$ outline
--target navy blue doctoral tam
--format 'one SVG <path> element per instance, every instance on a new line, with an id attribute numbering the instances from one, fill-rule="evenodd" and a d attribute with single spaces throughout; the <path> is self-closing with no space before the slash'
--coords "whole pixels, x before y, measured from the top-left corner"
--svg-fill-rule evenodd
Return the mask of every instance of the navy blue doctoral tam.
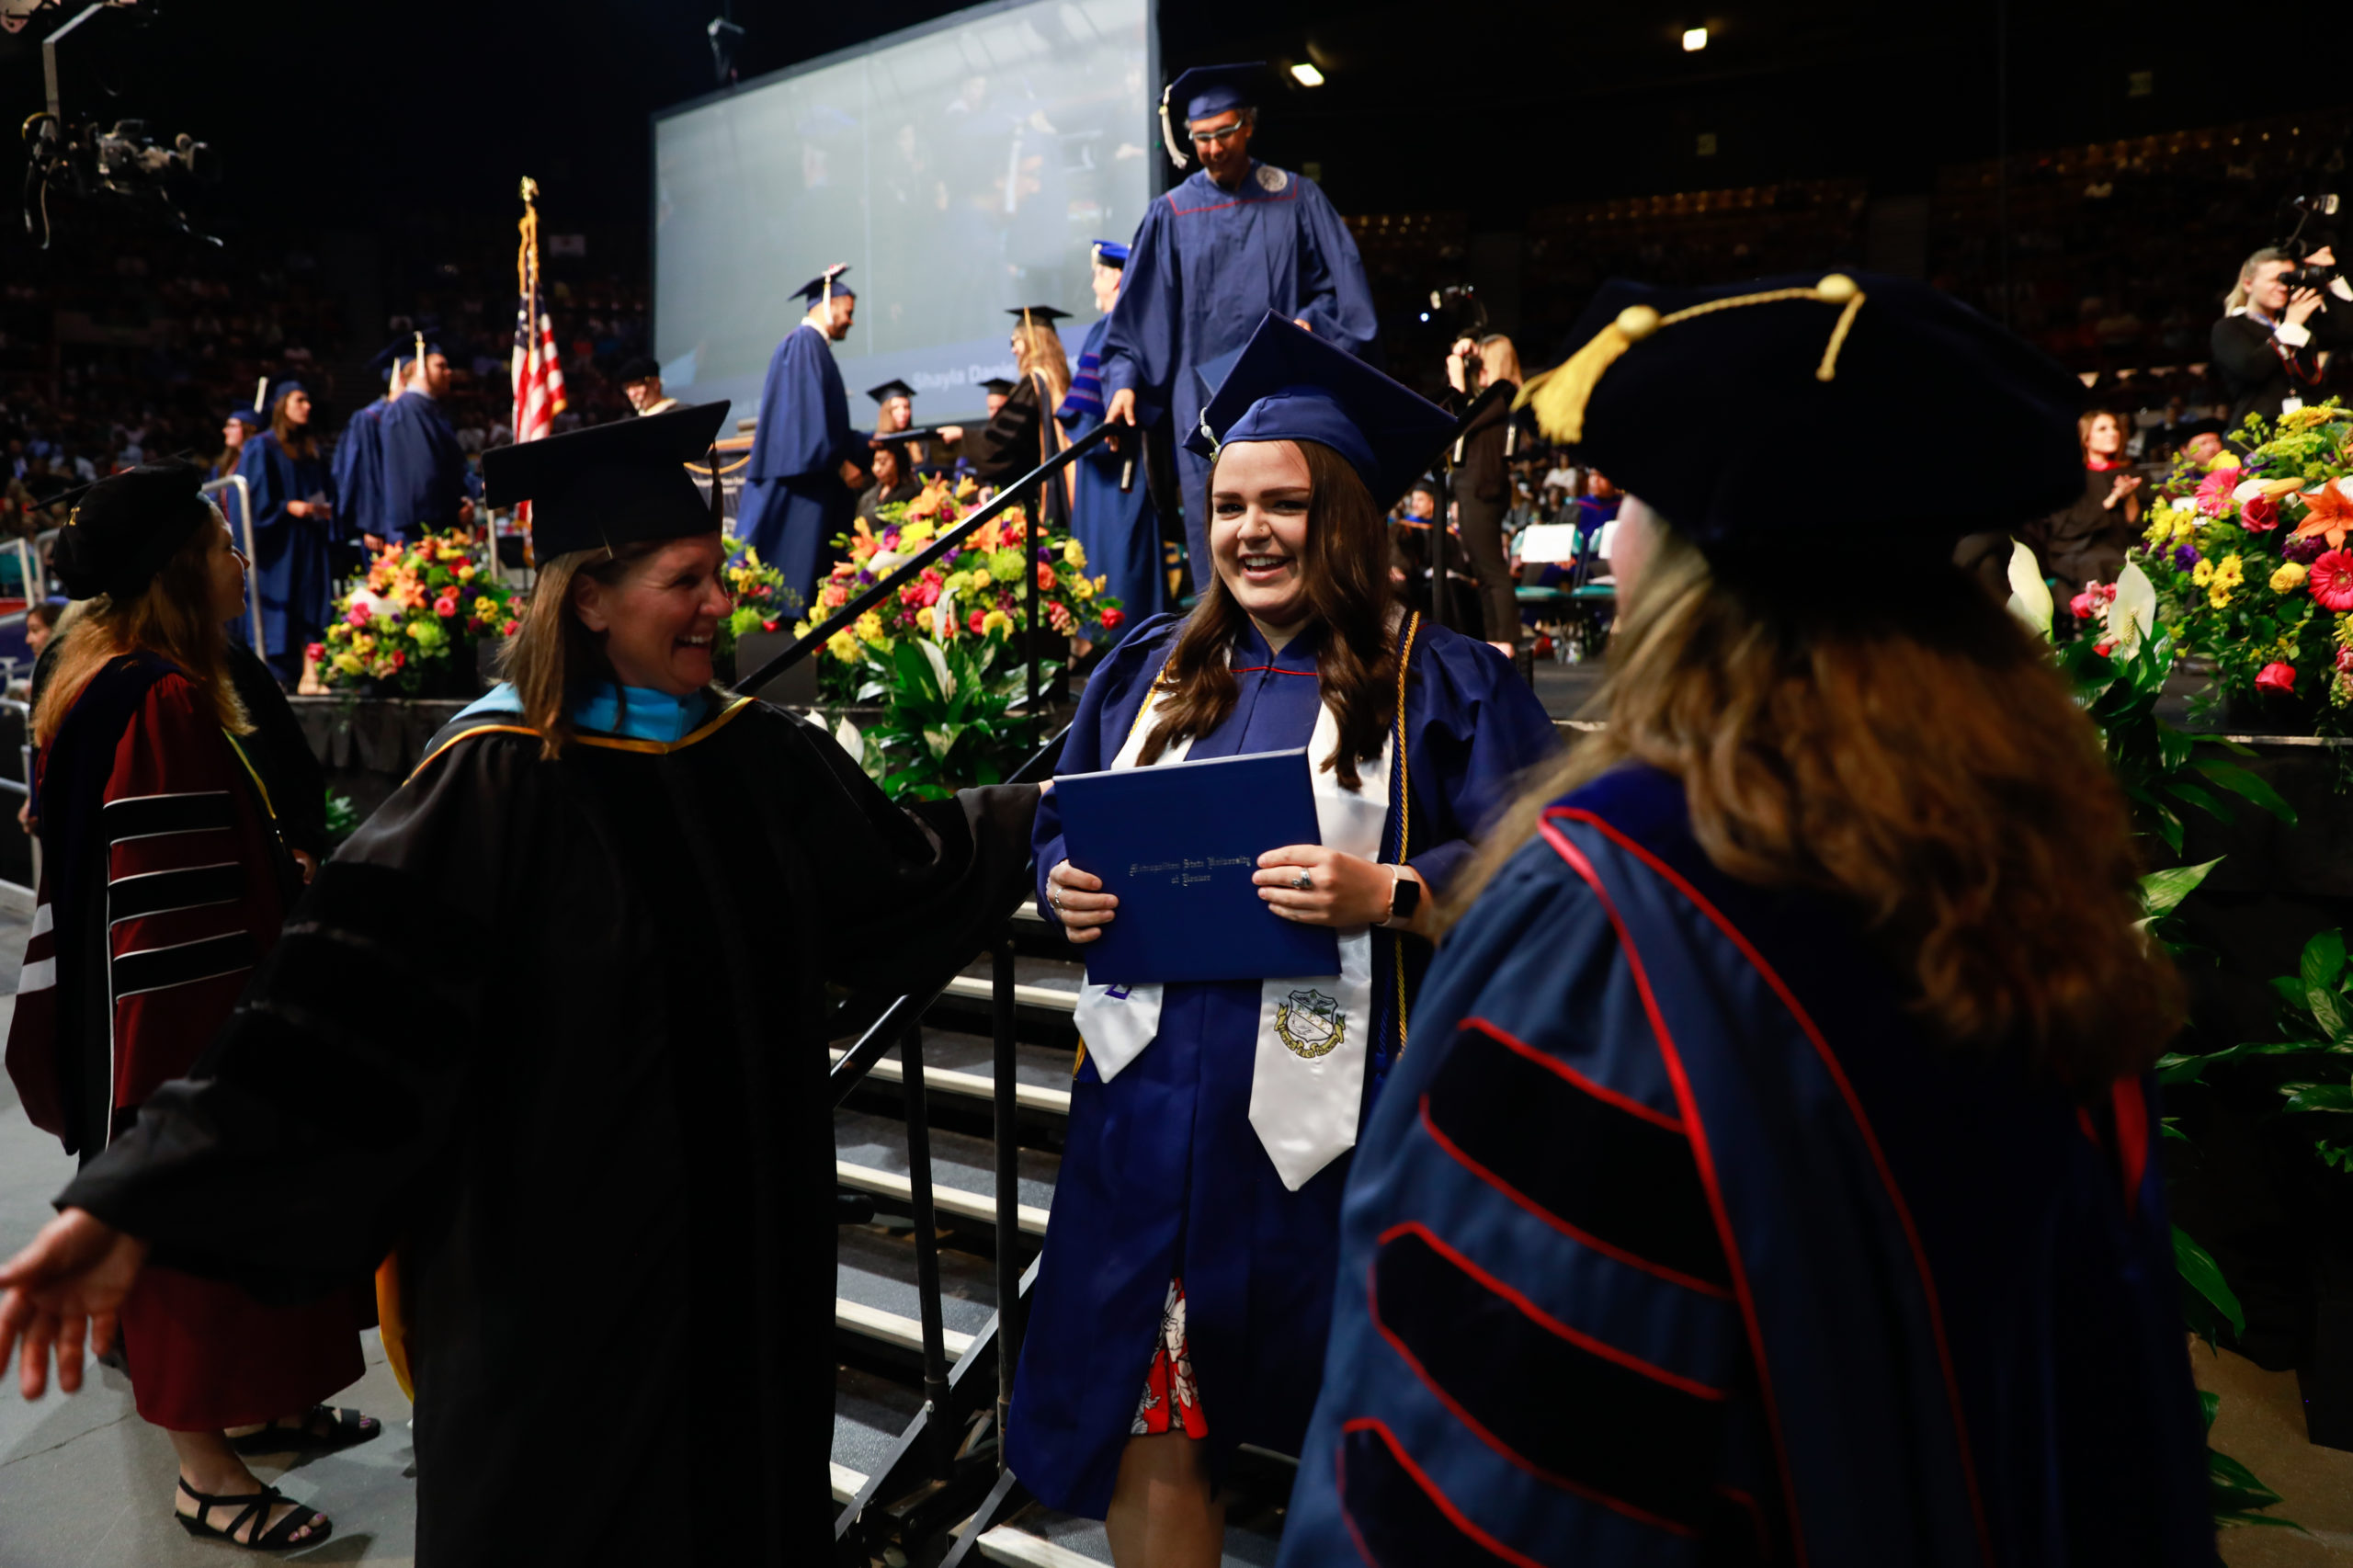
<path id="1" fill-rule="evenodd" d="M 1568 361 L 1530 381 L 1521 395 L 1548 433 L 1701 545 L 1739 555 L 1835 539 L 1885 549 L 1938 552 L 1964 535 L 2042 517 L 2081 495 L 2080 381 L 2034 347 L 1941 290 L 1914 279 L 1861 273 L 1767 278 L 1707 288 L 1662 288 L 1618 278 L 1603 284 L 1570 335 Z M 1954 460 L 1924 466 L 1924 439 Z"/>
<path id="2" fill-rule="evenodd" d="M 1187 445 L 1194 452 L 1213 458 L 1221 446 L 1236 442 L 1297 440 L 1314 441 L 1336 451 L 1362 477 L 1377 506 L 1384 508 L 1407 488 L 1456 428 L 1455 416 L 1354 356 L 1270 312 L 1222 377 Z"/>

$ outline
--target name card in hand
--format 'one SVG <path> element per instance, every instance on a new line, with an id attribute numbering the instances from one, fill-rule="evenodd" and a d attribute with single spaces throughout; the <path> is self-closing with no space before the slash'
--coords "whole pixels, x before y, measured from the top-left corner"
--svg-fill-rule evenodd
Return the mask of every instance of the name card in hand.
<path id="1" fill-rule="evenodd" d="M 1337 973 L 1336 933 L 1284 920 L 1261 901 L 1254 877 L 1259 854 L 1290 845 L 1321 843 L 1307 753 L 1303 748 L 1061 777 L 1054 786 L 1071 865 L 1098 877 L 1120 902 L 1116 916 L 1084 950 L 1090 980 L 1102 984 L 1260 979 Z"/>

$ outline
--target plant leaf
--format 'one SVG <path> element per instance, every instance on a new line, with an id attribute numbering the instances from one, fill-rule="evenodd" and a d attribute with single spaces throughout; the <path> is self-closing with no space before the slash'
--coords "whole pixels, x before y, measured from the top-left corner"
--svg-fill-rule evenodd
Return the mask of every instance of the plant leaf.
<path id="1" fill-rule="evenodd" d="M 2150 916 L 2160 916 L 2173 911 L 2188 893 L 2197 888 L 2221 861 L 2220 857 L 2201 864 L 2144 873 L 2140 880 L 2144 909 Z"/>
<path id="2" fill-rule="evenodd" d="M 2317 933 L 2308 940 L 2300 956 L 2299 971 L 2305 992 L 2336 989 L 2346 966 L 2347 949 L 2341 929 L 2332 928 Z"/>
<path id="3" fill-rule="evenodd" d="M 2052 635 L 2053 600 L 2034 552 L 2023 543 L 2016 543 L 2006 572 L 2013 591 L 2008 606 L 2011 612 L 2048 641 Z"/>
<path id="4" fill-rule="evenodd" d="M 2184 1284 L 2219 1312 L 2231 1326 L 2234 1335 L 2245 1334 L 2244 1310 L 2211 1255 L 2177 1224 L 2172 1231 L 2177 1269 Z"/>
<path id="5" fill-rule="evenodd" d="M 2353 1112 L 2353 1083 L 2340 1084 L 2283 1085 L 2283 1109 L 2290 1112 Z"/>
<path id="6" fill-rule="evenodd" d="M 2117 656 L 2129 656 L 2139 650 L 2143 636 L 2154 628 L 2157 605 L 2154 585 L 2138 562 L 2129 558 L 2115 581 L 2116 597 L 2109 607 L 2107 626 Z M 2169 658 L 2162 664 L 2169 668 Z"/>
<path id="7" fill-rule="evenodd" d="M 2195 761 L 2191 767 L 2217 786 L 2240 796 L 2290 827 L 2297 824 L 2298 816 L 2294 807 L 2266 780 L 2245 768 L 2235 764 L 2211 757 Z"/>
<path id="8" fill-rule="evenodd" d="M 854 762 L 863 763 L 866 749 L 863 737 L 858 729 L 845 714 L 839 721 L 834 732 L 834 737 Z"/>
<path id="9" fill-rule="evenodd" d="M 916 644 L 929 666 L 943 700 L 953 700 L 959 688 L 957 677 L 949 667 L 946 655 L 938 644 L 926 639 L 916 639 Z"/>

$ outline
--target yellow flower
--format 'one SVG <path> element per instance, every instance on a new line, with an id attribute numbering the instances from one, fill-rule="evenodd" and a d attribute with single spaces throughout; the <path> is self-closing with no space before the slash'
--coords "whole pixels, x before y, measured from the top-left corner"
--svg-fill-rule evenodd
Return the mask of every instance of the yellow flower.
<path id="1" fill-rule="evenodd" d="M 858 636 L 870 644 L 880 646 L 885 642 L 887 636 L 881 615 L 877 612 L 870 610 L 858 618 L 855 628 Z"/>
<path id="2" fill-rule="evenodd" d="M 1080 541 L 1073 538 L 1065 541 L 1063 552 L 1065 564 L 1073 569 L 1083 569 L 1087 562 Z"/>
<path id="3" fill-rule="evenodd" d="M 2215 566 L 2211 561 L 2201 558 L 2196 564 L 2192 572 L 2193 584 L 2200 587 L 2206 587 L 2215 576 Z"/>
<path id="4" fill-rule="evenodd" d="M 494 601 L 487 596 L 478 596 L 474 602 L 473 612 L 477 618 L 486 619 L 494 618 L 497 612 L 497 607 Z"/>
<path id="5" fill-rule="evenodd" d="M 827 640 L 826 647 L 829 653 L 839 662 L 849 663 L 856 658 L 858 651 L 857 640 L 847 631 L 836 632 Z"/>
<path id="6" fill-rule="evenodd" d="M 361 659 L 353 653 L 346 652 L 336 655 L 333 662 L 335 669 L 345 676 L 358 676 L 364 667 Z"/>
<path id="7" fill-rule="evenodd" d="M 2309 404 L 2282 415 L 2277 427 L 2283 432 L 2305 428 L 2324 422 L 2342 413 L 2342 409 L 2332 409 L 2323 405 Z"/>
<path id="8" fill-rule="evenodd" d="M 2209 600 L 2211 607 L 2218 610 L 2226 608 L 2230 602 L 2232 596 L 2229 585 L 2217 579 L 2209 591 Z"/>
<path id="9" fill-rule="evenodd" d="M 2241 466 L 2240 457 L 2235 453 L 2226 449 L 2204 465 L 2205 470 L 2210 472 L 2222 470 L 2235 470 Z"/>
<path id="10" fill-rule="evenodd" d="M 1091 581 L 1084 576 L 1075 576 L 1071 579 L 1071 593 L 1074 598 L 1082 603 L 1091 600 L 1103 580 L 1099 578 Z"/>
<path id="11" fill-rule="evenodd" d="M 2300 587 L 2305 580 L 2307 570 L 2303 564 L 2290 562 L 2284 563 L 2272 574 L 2268 581 L 2269 586 L 2276 594 L 2289 594 Z"/>
<path id="12" fill-rule="evenodd" d="M 993 635 L 1009 629 L 1012 623 L 1010 619 L 1002 610 L 991 610 L 984 615 L 982 628 L 983 635 Z"/>
<path id="13" fill-rule="evenodd" d="M 2215 574 L 2215 585 L 2225 589 L 2235 586 L 2243 582 L 2244 574 L 2242 558 L 2235 553 L 2223 558 L 2217 566 Z"/>
<path id="14" fill-rule="evenodd" d="M 994 578 L 991 573 L 986 567 L 974 569 L 969 575 L 969 586 L 972 589 L 984 589 L 993 585 Z"/>
<path id="15" fill-rule="evenodd" d="M 469 582 L 478 574 L 474 565 L 471 561 L 460 562 L 454 571 L 454 574 L 460 583 Z"/>
<path id="16" fill-rule="evenodd" d="M 933 538 L 935 530 L 933 523 L 927 519 L 910 519 L 900 529 L 900 540 L 903 546 L 926 541 Z"/>

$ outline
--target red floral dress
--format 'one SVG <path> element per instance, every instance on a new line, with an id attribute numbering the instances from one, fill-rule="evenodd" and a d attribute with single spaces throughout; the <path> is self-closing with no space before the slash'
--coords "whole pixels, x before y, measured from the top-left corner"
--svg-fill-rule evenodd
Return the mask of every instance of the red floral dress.
<path id="1" fill-rule="evenodd" d="M 1131 1428 L 1131 1436 L 1148 1436 L 1177 1431 L 1196 1440 L 1206 1437 L 1207 1428 L 1189 1358 L 1186 1331 L 1186 1301 L 1181 1280 L 1171 1280 L 1154 1354 Z"/>

